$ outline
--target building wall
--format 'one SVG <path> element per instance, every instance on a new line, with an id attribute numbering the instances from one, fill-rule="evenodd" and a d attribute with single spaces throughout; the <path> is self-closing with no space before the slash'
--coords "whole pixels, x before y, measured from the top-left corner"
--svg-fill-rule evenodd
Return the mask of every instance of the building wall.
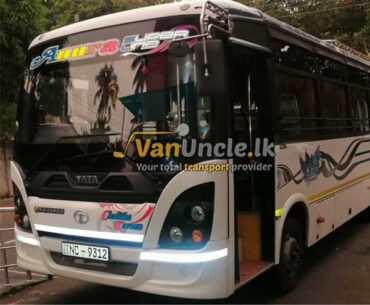
<path id="1" fill-rule="evenodd" d="M 5 146 L 1 145 L 0 148 L 0 198 L 8 197 L 11 196 L 13 191 L 12 188 L 11 180 L 10 175 L 10 161 L 12 157 L 12 147 L 9 145 Z"/>

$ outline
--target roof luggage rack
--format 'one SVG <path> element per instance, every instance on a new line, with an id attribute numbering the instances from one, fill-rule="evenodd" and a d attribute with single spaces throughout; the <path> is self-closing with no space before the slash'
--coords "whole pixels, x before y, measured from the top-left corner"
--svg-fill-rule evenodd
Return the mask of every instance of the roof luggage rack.
<path id="1" fill-rule="evenodd" d="M 331 40 L 322 40 L 325 44 L 339 52 L 358 61 L 361 61 L 370 64 L 370 57 L 367 55 L 349 46 L 334 39 L 329 39 Z"/>

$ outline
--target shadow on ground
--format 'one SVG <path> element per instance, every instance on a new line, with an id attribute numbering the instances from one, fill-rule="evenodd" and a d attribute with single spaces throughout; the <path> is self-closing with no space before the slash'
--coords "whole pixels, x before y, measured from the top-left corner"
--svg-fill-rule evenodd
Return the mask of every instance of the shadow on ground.
<path id="1" fill-rule="evenodd" d="M 239 303 L 341 303 L 345 302 L 352 303 L 367 303 L 370 298 L 368 284 L 363 279 L 370 278 L 370 229 L 368 218 L 363 214 L 343 226 L 308 250 L 306 254 L 305 266 L 300 286 L 294 291 L 287 295 L 280 295 L 275 286 L 273 270 L 264 274 L 239 290 L 228 299 L 218 300 L 208 300 L 196 301 L 184 299 L 166 297 L 138 292 L 130 290 L 99 285 L 61 278 L 53 280 L 50 284 L 54 285 L 59 281 L 64 281 L 66 292 L 59 292 L 54 289 L 52 293 L 44 294 L 36 293 L 33 297 L 31 292 L 30 298 L 20 298 L 15 302 L 54 303 L 70 303 L 74 304 L 81 303 L 109 304 L 116 303 L 149 303 L 153 304 L 160 303 L 228 303 L 232 304 Z M 361 274 L 360 269 L 366 273 Z M 357 274 L 363 277 L 358 278 Z"/>

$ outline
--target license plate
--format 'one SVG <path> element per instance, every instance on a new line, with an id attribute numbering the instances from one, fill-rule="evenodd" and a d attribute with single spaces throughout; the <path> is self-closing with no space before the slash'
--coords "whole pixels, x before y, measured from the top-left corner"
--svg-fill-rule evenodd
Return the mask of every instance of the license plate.
<path id="1" fill-rule="evenodd" d="M 101 247 L 78 244 L 62 242 L 62 254 L 68 256 L 83 258 L 95 260 L 105 261 L 109 261 L 109 248 L 107 247 Z"/>

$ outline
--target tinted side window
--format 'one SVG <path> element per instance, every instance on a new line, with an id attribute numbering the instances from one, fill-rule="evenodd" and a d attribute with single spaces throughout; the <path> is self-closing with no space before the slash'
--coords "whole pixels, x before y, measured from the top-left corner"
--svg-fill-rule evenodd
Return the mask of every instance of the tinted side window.
<path id="1" fill-rule="evenodd" d="M 315 73 L 316 67 L 316 56 L 311 52 L 302 48 L 292 45 L 288 43 L 279 41 L 275 41 L 273 46 L 274 56 L 275 63 L 279 65 L 286 66 L 297 69 L 306 71 L 307 72 Z"/>
<path id="2" fill-rule="evenodd" d="M 350 88 L 350 106 L 352 121 L 353 126 L 355 131 L 366 132 L 370 130 L 370 106 L 368 94 L 365 90 L 354 88 Z"/>
<path id="3" fill-rule="evenodd" d="M 357 84 L 359 85 L 366 86 L 370 87 L 370 74 L 364 71 L 348 66 L 347 68 L 348 74 L 348 81 L 351 83 Z"/>
<path id="4" fill-rule="evenodd" d="M 315 89 L 313 79 L 279 72 L 276 79 L 279 112 L 280 128 L 280 136 L 283 141 L 290 140 L 308 139 L 314 137 L 317 132 L 317 123 L 318 109 L 315 98 Z"/>
<path id="5" fill-rule="evenodd" d="M 323 126 L 325 134 L 335 134 L 340 131 L 341 132 L 345 131 L 349 129 L 349 122 L 345 119 L 347 119 L 347 111 L 346 100 L 345 87 L 341 85 L 325 81 L 319 83 L 320 97 L 321 112 L 323 119 Z"/>
<path id="6" fill-rule="evenodd" d="M 345 80 L 345 69 L 346 69 L 345 65 L 329 58 L 323 57 L 319 57 L 318 64 L 318 71 L 320 75 L 332 78 L 340 79 L 341 80 Z"/>

